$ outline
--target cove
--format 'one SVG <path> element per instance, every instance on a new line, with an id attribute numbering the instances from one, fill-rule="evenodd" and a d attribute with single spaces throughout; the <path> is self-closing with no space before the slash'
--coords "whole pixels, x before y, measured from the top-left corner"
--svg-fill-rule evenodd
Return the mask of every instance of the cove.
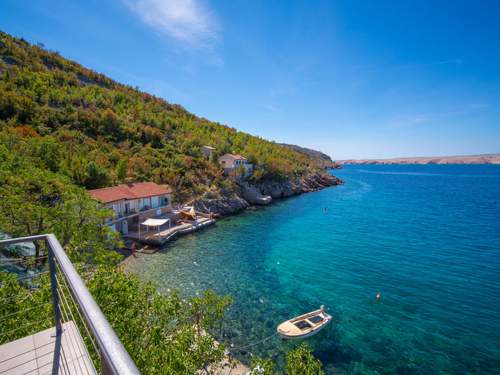
<path id="1" fill-rule="evenodd" d="M 318 335 L 307 340 L 330 373 L 389 374 L 500 373 L 500 218 L 500 165 L 362 165 L 334 171 L 346 184 L 279 201 L 272 205 L 218 221 L 213 228 L 181 238 L 154 255 L 142 255 L 129 263 L 129 268 L 146 280 L 153 280 L 164 294 L 176 289 L 186 296 L 195 295 L 206 289 L 231 295 L 234 301 L 216 335 L 219 340 L 232 344 L 235 356 L 248 360 L 253 355 L 272 357 L 281 363 L 285 352 L 299 343 L 283 341 L 272 335 L 280 322 L 325 304 L 336 321 Z M 375 302 L 376 292 L 381 292 L 381 301 Z"/>

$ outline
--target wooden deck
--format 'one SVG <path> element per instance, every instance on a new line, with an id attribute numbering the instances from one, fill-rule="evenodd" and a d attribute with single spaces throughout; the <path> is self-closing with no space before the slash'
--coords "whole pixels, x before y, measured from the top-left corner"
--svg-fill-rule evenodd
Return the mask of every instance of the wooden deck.
<path id="1" fill-rule="evenodd" d="M 54 353 L 56 349 L 55 327 L 54 327 L 29 336 L 4 344 L 0 346 L 0 373 L 4 375 L 27 374 L 33 375 L 52 374 L 54 357 Z M 61 338 L 61 344 L 58 350 L 59 354 L 59 369 L 58 374 L 69 374 L 73 375 L 88 374 L 97 374 L 78 329 L 72 320 L 63 324 L 63 332 Z"/>
<path id="2" fill-rule="evenodd" d="M 138 231 L 130 231 L 124 238 L 133 240 L 142 243 L 155 246 L 160 246 L 180 235 L 191 233 L 205 228 L 215 223 L 215 220 L 208 218 L 202 217 L 193 222 L 185 222 L 160 231 L 155 230 L 143 231 L 141 229 L 140 236 Z"/>

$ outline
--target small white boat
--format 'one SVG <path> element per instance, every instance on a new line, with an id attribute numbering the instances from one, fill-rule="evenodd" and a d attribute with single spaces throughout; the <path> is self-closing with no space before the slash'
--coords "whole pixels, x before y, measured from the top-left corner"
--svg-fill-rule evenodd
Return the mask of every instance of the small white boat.
<path id="1" fill-rule="evenodd" d="M 322 305 L 320 309 L 295 317 L 280 324 L 277 328 L 277 333 L 284 339 L 306 338 L 314 335 L 321 331 L 333 318 L 327 313 Z"/>

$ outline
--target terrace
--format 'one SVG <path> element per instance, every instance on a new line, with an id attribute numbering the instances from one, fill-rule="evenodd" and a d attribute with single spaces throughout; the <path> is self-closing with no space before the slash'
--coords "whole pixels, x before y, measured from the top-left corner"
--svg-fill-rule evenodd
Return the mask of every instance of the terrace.
<path id="1" fill-rule="evenodd" d="M 130 227 L 131 230 L 123 237 L 145 244 L 155 246 L 160 246 L 180 235 L 191 233 L 205 228 L 216 223 L 211 215 L 193 211 L 193 214 L 184 213 L 180 210 L 176 210 L 171 213 L 163 215 L 153 220 L 149 219 L 145 221 Z M 183 220 L 178 217 L 184 215 Z"/>
<path id="2" fill-rule="evenodd" d="M 17 327 L 9 331 L 0 333 L 0 342 L 5 342 L 0 347 L 0 374 L 93 374 L 134 375 L 140 373 L 88 290 L 54 234 L 48 234 L 14 239 L 0 240 L 0 246 L 39 241 L 45 245 L 47 255 L 34 260 L 47 262 L 45 269 L 37 273 L 21 276 L 17 279 L 31 288 L 37 288 L 35 279 L 49 276 L 51 296 L 40 305 L 0 317 L 0 321 L 35 314 L 40 317 L 33 323 L 22 323 Z M 23 258 L 2 258 L 1 262 L 4 267 L 25 261 Z M 3 294 L 1 304 L 10 303 L 17 297 Z M 45 327 L 42 331 L 38 327 Z"/>

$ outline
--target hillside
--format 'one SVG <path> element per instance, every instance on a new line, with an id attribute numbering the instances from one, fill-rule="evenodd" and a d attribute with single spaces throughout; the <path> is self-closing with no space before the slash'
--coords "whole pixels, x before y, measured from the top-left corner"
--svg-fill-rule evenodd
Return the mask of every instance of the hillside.
<path id="1" fill-rule="evenodd" d="M 245 155 L 256 166 L 251 184 L 272 183 L 302 179 L 312 175 L 321 174 L 322 164 L 314 157 L 191 114 L 182 107 L 113 80 L 43 48 L 0 32 L 0 142 L 12 153 L 17 153 L 37 167 L 65 176 L 75 185 L 87 188 L 97 188 L 132 180 L 171 184 L 175 192 L 175 198 L 180 201 L 201 196 L 207 192 L 234 191 L 234 183 L 224 178 L 218 165 L 203 158 L 199 148 L 205 144 L 216 148 L 216 156 L 229 152 Z"/>
<path id="2" fill-rule="evenodd" d="M 154 284 L 143 282 L 115 265 L 123 258 L 115 251 L 124 245 L 107 224 L 111 212 L 91 197 L 85 189 L 103 187 L 127 181 L 152 181 L 173 186 L 175 202 L 194 201 L 198 208 L 208 208 L 213 213 L 230 214 L 245 208 L 251 203 L 243 197 L 244 189 L 267 191 L 275 197 L 288 196 L 335 184 L 338 180 L 326 174 L 316 162 L 307 156 L 276 144 L 193 115 L 180 106 L 116 82 L 47 50 L 0 32 L 0 235 L 17 237 L 54 233 L 80 274 L 118 336 L 143 374 L 170 373 L 195 374 L 214 369 L 228 357 L 224 342 L 217 343 L 211 335 L 231 300 L 208 291 L 190 299 L 180 298 L 180 293 L 159 294 Z M 17 282 L 17 275 L 0 272 L 1 295 L 9 297 L 9 302 L 0 305 L 0 331 L 7 333 L 0 340 L 0 345 L 21 338 L 52 326 L 52 311 L 48 320 L 38 312 L 49 311 L 42 302 L 51 288 L 46 271 L 46 245 L 35 241 L 32 260 L 19 256 L 18 249 L 2 247 L 1 257 L 26 268 L 31 281 Z M 204 145 L 216 146 L 216 156 L 228 152 L 244 154 L 255 166 L 255 172 L 245 186 L 223 176 L 220 165 L 201 156 L 200 147 Z M 291 355 L 319 366 L 308 348 L 299 348 L 300 352 Z M 38 314 L 21 315 L 23 311 L 34 309 Z M 11 269 L 10 262 L 4 262 L 2 271 Z M 38 270 L 43 277 L 33 282 Z"/>
<path id="3" fill-rule="evenodd" d="M 305 155 L 312 159 L 316 164 L 324 168 L 338 168 L 338 164 L 333 161 L 330 156 L 326 154 L 319 151 L 303 147 L 296 145 L 281 143 L 280 145 L 288 148 Z"/>
<path id="4" fill-rule="evenodd" d="M 500 154 L 485 154 L 481 155 L 456 156 L 438 157 L 416 157 L 384 159 L 354 159 L 339 161 L 342 164 L 500 164 Z"/>

